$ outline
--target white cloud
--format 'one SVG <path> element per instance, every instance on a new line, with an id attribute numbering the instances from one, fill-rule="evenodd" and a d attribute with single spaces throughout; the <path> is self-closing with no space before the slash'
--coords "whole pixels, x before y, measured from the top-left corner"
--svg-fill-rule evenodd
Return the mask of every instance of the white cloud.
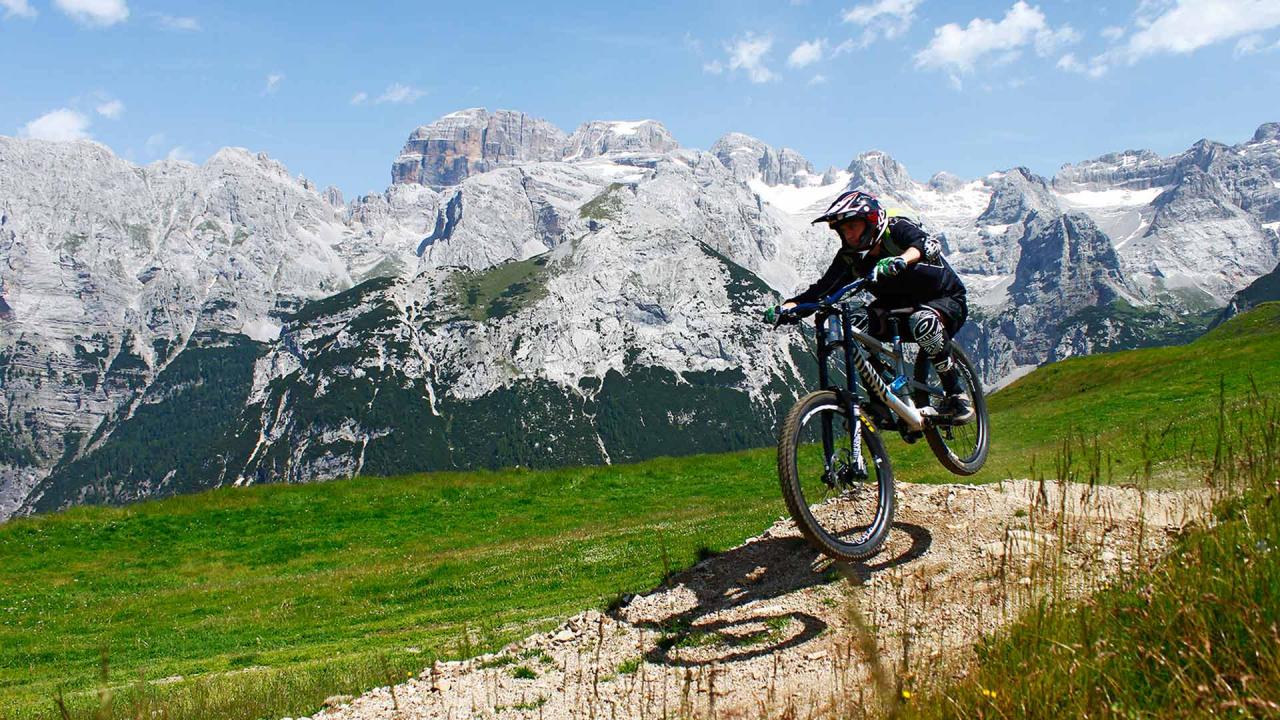
<path id="1" fill-rule="evenodd" d="M 757 36 L 752 33 L 746 35 L 724 46 L 728 56 L 723 60 L 718 59 L 703 63 L 702 68 L 706 74 L 719 75 L 729 71 L 742 70 L 753 83 L 764 83 L 777 79 L 777 75 L 765 65 L 765 58 L 772 47 L 773 41 L 771 36 Z M 799 47 L 792 54 L 793 58 L 800 51 Z M 802 47 L 808 43 L 802 43 Z"/>
<path id="2" fill-rule="evenodd" d="M 1081 61 L 1072 53 L 1067 53 L 1060 57 L 1056 64 L 1057 68 L 1063 71 L 1087 75 L 1092 78 L 1096 78 L 1100 77 L 1106 73 L 1108 69 L 1105 63 L 1096 57 L 1087 64 Z"/>
<path id="3" fill-rule="evenodd" d="M 110 99 L 102 102 L 95 107 L 96 112 L 100 115 L 109 119 L 118 119 L 123 113 L 125 109 L 124 103 L 116 99 Z"/>
<path id="4" fill-rule="evenodd" d="M 198 19 L 194 17 L 178 16 L 173 16 L 165 14 L 160 14 L 156 16 L 156 23 L 163 29 L 175 31 L 195 32 L 202 29 Z"/>
<path id="5" fill-rule="evenodd" d="M 1211 44 L 1256 33 L 1280 26 L 1280 3 L 1275 0 L 1179 0 L 1171 5 L 1166 2 L 1155 4 L 1145 0 L 1139 8 L 1136 23 L 1139 27 L 1118 54 L 1131 64 L 1148 56 L 1164 53 L 1186 54 Z"/>
<path id="6" fill-rule="evenodd" d="M 1047 28 L 1042 32 L 1037 32 L 1034 41 L 1034 46 L 1037 54 L 1043 57 L 1049 56 L 1063 46 L 1075 44 L 1081 40 L 1081 35 L 1069 25 L 1064 25 L 1056 29 Z"/>
<path id="7" fill-rule="evenodd" d="M 184 147 L 180 145 L 172 148 L 166 153 L 165 158 L 167 160 L 174 161 L 193 162 L 193 155 Z"/>
<path id="8" fill-rule="evenodd" d="M 820 73 L 816 74 L 809 80 L 808 85 L 818 85 L 823 84 L 827 82 L 827 77 Z"/>
<path id="9" fill-rule="evenodd" d="M 821 38 L 811 41 L 800 43 L 790 54 L 787 61 L 788 67 L 801 68 L 821 60 L 826 46 L 826 40 Z"/>
<path id="10" fill-rule="evenodd" d="M 1244 55 L 1254 54 L 1260 51 L 1264 41 L 1260 34 L 1254 33 L 1240 38 L 1235 45 L 1234 50 L 1234 55 L 1238 57 Z"/>
<path id="11" fill-rule="evenodd" d="M 729 56 L 727 67 L 731 70 L 744 70 L 752 83 L 765 83 L 776 79 L 777 75 L 766 67 L 764 60 L 772 46 L 773 41 L 771 36 L 758 37 L 750 33 L 728 46 Z"/>
<path id="12" fill-rule="evenodd" d="M 20 136 L 52 141 L 69 141 L 90 138 L 88 131 L 90 123 L 89 118 L 79 112 L 66 108 L 61 108 L 45 114 L 27 123 L 20 131 Z"/>
<path id="13" fill-rule="evenodd" d="M 1262 35 L 1256 33 L 1242 37 L 1236 44 L 1233 53 L 1235 57 L 1264 53 L 1280 50 L 1280 39 L 1268 46 Z"/>
<path id="14" fill-rule="evenodd" d="M 164 146 L 167 142 L 166 136 L 162 133 L 156 133 L 149 136 L 145 142 L 145 147 L 148 154 L 153 156 L 157 154 L 160 148 Z"/>
<path id="15" fill-rule="evenodd" d="M 913 23 L 915 11 L 922 0 L 875 0 L 854 7 L 843 13 L 843 22 L 851 24 L 855 24 L 865 28 L 860 44 L 865 47 L 879 37 L 893 39 L 905 33 Z"/>
<path id="16" fill-rule="evenodd" d="M 101 27 L 107 27 L 122 22 L 127 19 L 130 13 L 125 0 L 54 0 L 55 6 L 65 14 L 80 23 L 88 26 Z"/>
<path id="17" fill-rule="evenodd" d="M 1125 28 L 1118 26 L 1107 26 L 1100 31 L 1100 33 L 1104 39 L 1113 42 L 1117 41 L 1125 35 Z"/>
<path id="18" fill-rule="evenodd" d="M 399 104 L 413 102 L 425 95 L 425 91 L 406 85 L 397 82 L 389 86 L 375 101 L 378 104 L 388 103 Z"/>
<path id="19" fill-rule="evenodd" d="M 261 93 L 263 95 L 273 94 L 278 90 L 281 83 L 285 78 L 284 73 L 272 73 L 267 76 L 264 87 Z"/>
<path id="20" fill-rule="evenodd" d="M 4 8 L 4 16 L 6 19 L 11 17 L 28 18 L 28 19 L 36 17 L 37 11 L 31 6 L 27 0 L 0 0 L 0 7 Z"/>
<path id="21" fill-rule="evenodd" d="M 365 91 L 360 91 L 355 93 L 350 100 L 350 104 L 355 105 L 360 105 L 365 103 L 368 99 L 368 95 Z"/>
<path id="22" fill-rule="evenodd" d="M 1064 45 L 1078 42 L 1080 35 L 1068 25 L 1052 28 L 1039 8 L 1020 0 L 1009 9 L 1001 20 L 995 21 L 983 18 L 974 18 L 964 28 L 954 22 L 936 28 L 931 42 L 915 55 L 915 65 L 920 68 L 945 70 L 949 72 L 953 86 L 960 87 L 960 75 L 971 72 L 984 60 L 993 57 L 995 63 L 1007 63 L 1017 58 L 1023 47 L 1032 46 L 1038 55 L 1046 56 Z"/>

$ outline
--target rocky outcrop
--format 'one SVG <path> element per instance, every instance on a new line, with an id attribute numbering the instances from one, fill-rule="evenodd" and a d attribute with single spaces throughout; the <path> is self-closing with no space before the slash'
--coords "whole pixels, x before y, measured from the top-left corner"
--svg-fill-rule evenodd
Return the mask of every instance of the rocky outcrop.
<path id="1" fill-rule="evenodd" d="M 1258 127 L 1253 136 L 1251 142 L 1257 144 L 1272 142 L 1280 143 L 1280 122 L 1271 122 L 1262 124 Z"/>
<path id="2" fill-rule="evenodd" d="M 877 195 L 893 196 L 899 194 L 902 189 L 909 188 L 915 184 L 905 167 L 886 153 L 874 150 L 859 154 L 850 164 L 847 169 L 851 176 L 846 188 L 853 189 L 861 189 Z"/>
<path id="3" fill-rule="evenodd" d="M 931 188 L 940 192 L 953 192 L 957 190 L 966 183 L 964 180 L 953 174 L 943 171 L 941 171 L 932 176 L 927 184 Z"/>
<path id="4" fill-rule="evenodd" d="M 760 140 L 741 133 L 730 133 L 720 138 L 709 151 L 738 178 L 743 181 L 758 179 L 768 185 L 790 185 L 798 187 L 821 184 L 821 177 L 815 174 L 813 167 L 801 154 L 788 148 L 777 150 Z"/>
<path id="5" fill-rule="evenodd" d="M 1135 345 L 1135 331 L 1113 321 L 1114 304 L 1133 297 L 1120 272 L 1120 262 L 1109 240 L 1086 215 L 1069 213 L 1046 219 L 1032 215 L 1024 224 L 1026 234 L 1021 238 L 1019 258 L 1009 293 L 1010 302 L 995 314 L 977 316 L 962 333 L 962 339 L 978 350 L 980 368 L 989 383 L 1027 368 L 1067 356 Z"/>
<path id="6" fill-rule="evenodd" d="M 579 126 L 566 141 L 563 156 L 566 160 L 583 160 L 606 155 L 630 153 L 655 154 L 667 153 L 678 149 L 679 145 L 663 125 L 653 120 L 635 121 L 592 121 Z"/>
<path id="7" fill-rule="evenodd" d="M 1225 321 L 1262 303 L 1280 301 L 1280 264 L 1275 269 L 1253 281 L 1250 285 L 1235 294 L 1215 320 L 1212 326 L 1217 326 Z"/>
<path id="8" fill-rule="evenodd" d="M 0 320 L 13 320 L 13 312 L 11 307 L 5 299 L 5 287 L 3 279 L 0 277 Z M 5 248 L 6 244 L 1 233 L 0 235 L 0 248 Z M 3 224 L 0 224 L 1 229 Z M 0 230 L 0 233 L 4 231 Z"/>
<path id="9" fill-rule="evenodd" d="M 558 159 L 564 153 L 565 139 L 564 133 L 550 123 L 516 111 L 500 110 L 490 113 L 482 108 L 474 108 L 449 114 L 430 124 L 417 128 L 410 136 L 392 168 L 392 182 L 399 184 L 418 184 L 436 188 L 456 185 L 471 175 L 518 163 Z"/>
<path id="10" fill-rule="evenodd" d="M 1120 297 L 1124 285 L 1119 260 L 1108 237 L 1100 231 L 1090 218 L 1082 214 L 1070 213 L 1058 216 L 1050 222 L 1029 223 L 1029 227 L 1038 228 L 1022 239 L 1020 257 L 1009 294 L 1016 305 L 1036 307 L 1041 317 L 1059 319 L 1087 306 L 1103 305 Z"/>
<path id="11" fill-rule="evenodd" d="M 1034 213 L 1044 219 L 1053 217 L 1060 213 L 1060 207 L 1046 180 L 1024 167 L 1018 167 L 988 178 L 992 193 L 987 207 L 977 219 L 978 225 L 1009 224 L 1022 223 Z"/>
<path id="12" fill-rule="evenodd" d="M 1053 178 L 1054 188 L 1060 192 L 1121 188 L 1137 190 L 1166 185 L 1168 177 L 1176 163 L 1149 150 L 1127 150 L 1122 152 L 1110 153 L 1089 161 L 1064 165 Z"/>
<path id="13" fill-rule="evenodd" d="M 326 187 L 321 195 L 330 205 L 336 209 L 344 209 L 345 203 L 342 192 L 338 188 L 331 185 Z"/>

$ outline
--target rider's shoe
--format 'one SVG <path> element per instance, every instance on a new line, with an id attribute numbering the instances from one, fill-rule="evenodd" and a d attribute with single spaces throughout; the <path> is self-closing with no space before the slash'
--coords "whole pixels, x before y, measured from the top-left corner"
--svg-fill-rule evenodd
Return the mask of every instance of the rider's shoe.
<path id="1" fill-rule="evenodd" d="M 973 405 L 969 398 L 963 394 L 947 394 L 938 407 L 938 413 L 948 419 L 951 424 L 962 425 L 971 422 L 976 416 Z"/>

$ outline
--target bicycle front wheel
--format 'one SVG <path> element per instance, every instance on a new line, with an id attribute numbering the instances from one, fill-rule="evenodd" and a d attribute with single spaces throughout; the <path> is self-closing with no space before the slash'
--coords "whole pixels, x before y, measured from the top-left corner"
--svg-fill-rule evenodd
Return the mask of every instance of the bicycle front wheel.
<path id="1" fill-rule="evenodd" d="M 779 437 L 778 470 L 783 496 L 792 517 L 802 534 L 819 551 L 838 560 L 851 561 L 865 559 L 878 551 L 888 534 L 894 514 L 894 489 L 891 465 L 880 436 L 871 423 L 862 417 L 851 419 L 835 392 L 819 391 L 808 394 L 794 406 L 784 421 Z"/>

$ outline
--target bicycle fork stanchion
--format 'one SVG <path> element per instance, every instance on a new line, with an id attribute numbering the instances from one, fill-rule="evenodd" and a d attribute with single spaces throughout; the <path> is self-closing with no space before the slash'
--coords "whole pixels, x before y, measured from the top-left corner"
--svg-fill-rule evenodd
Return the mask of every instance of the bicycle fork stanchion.
<path id="1" fill-rule="evenodd" d="M 857 403 L 858 374 L 852 371 L 851 360 L 854 340 L 852 319 L 854 311 L 847 305 L 841 305 L 840 317 L 846 374 L 847 399 L 849 422 L 849 433 L 853 467 L 852 469 L 858 480 L 864 480 L 869 477 L 862 452 L 861 441 L 862 430 Z"/>
<path id="2" fill-rule="evenodd" d="M 825 328 L 827 317 L 824 313 L 818 313 L 815 320 L 815 333 L 817 345 L 819 383 L 819 387 L 827 388 L 829 384 L 827 357 L 829 352 Z M 820 419 L 823 448 L 823 460 L 825 472 L 825 479 L 829 481 L 834 477 L 833 461 L 834 451 L 834 439 L 832 425 L 832 418 L 828 412 Z"/>

